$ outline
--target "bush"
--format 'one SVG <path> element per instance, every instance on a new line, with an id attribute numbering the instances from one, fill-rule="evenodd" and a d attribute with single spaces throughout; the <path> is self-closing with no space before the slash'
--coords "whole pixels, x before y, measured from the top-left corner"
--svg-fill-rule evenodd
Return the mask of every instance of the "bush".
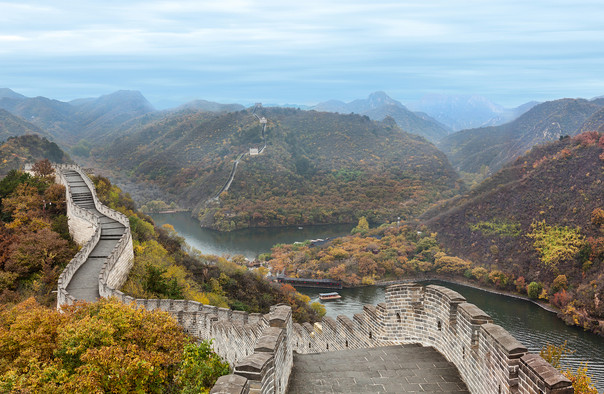
<path id="1" fill-rule="evenodd" d="M 542 289 L 542 285 L 539 283 L 535 282 L 531 282 L 527 287 L 527 292 L 528 296 L 532 299 L 538 299 L 541 293 Z"/>

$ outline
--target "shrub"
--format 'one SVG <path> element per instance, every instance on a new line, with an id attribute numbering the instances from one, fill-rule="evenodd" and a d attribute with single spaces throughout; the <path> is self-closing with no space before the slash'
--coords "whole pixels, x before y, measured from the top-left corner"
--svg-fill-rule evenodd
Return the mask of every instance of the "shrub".
<path id="1" fill-rule="evenodd" d="M 522 294 L 526 294 L 527 290 L 527 286 L 525 278 L 523 276 L 519 276 L 514 282 L 514 284 L 516 287 L 517 292 Z"/>
<path id="2" fill-rule="evenodd" d="M 506 219 L 494 219 L 490 221 L 481 221 L 473 225 L 470 225 L 470 229 L 473 231 L 478 231 L 485 235 L 490 236 L 497 235 L 503 237 L 515 237 L 520 235 L 520 224 L 510 221 Z"/>
<path id="3" fill-rule="evenodd" d="M 527 292 L 528 296 L 532 299 L 538 299 L 540 294 L 542 290 L 542 285 L 539 283 L 535 282 L 531 282 L 527 287 Z"/>
<path id="4" fill-rule="evenodd" d="M 561 290 L 565 290 L 568 289 L 568 283 L 566 275 L 558 275 L 554 280 L 551 285 L 550 289 L 552 293 L 556 293 Z"/>

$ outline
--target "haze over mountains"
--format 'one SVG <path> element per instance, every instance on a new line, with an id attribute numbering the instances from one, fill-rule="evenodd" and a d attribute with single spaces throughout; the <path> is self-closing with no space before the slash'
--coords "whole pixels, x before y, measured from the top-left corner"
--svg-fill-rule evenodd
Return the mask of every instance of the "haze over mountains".
<path id="1" fill-rule="evenodd" d="M 372 119 L 381 121 L 390 116 L 402 129 L 408 132 L 420 135 L 432 142 L 436 142 L 448 134 L 452 130 L 425 114 L 415 113 L 407 109 L 404 105 L 388 96 L 383 92 L 374 92 L 366 99 L 355 100 L 349 103 L 345 103 L 341 101 L 332 100 L 318 104 L 310 108 L 319 111 L 343 113 L 343 114 L 354 113 L 367 116 Z"/>
<path id="2" fill-rule="evenodd" d="M 79 99 L 68 102 L 64 102 L 43 97 L 30 98 L 17 94 L 5 88 L 0 96 L 0 107 L 46 131 L 54 136 L 57 142 L 69 146 L 84 138 L 95 138 L 127 120 L 155 111 L 150 103 L 144 98 L 140 92 L 126 91 L 120 91 L 97 98 Z"/>
<path id="3" fill-rule="evenodd" d="M 427 95 L 418 101 L 407 104 L 409 108 L 414 111 L 424 112 L 428 114 L 433 118 L 455 131 L 473 128 L 500 125 L 512 121 L 539 103 L 535 101 L 532 101 L 515 108 L 505 108 L 498 104 L 492 102 L 485 97 L 474 95 Z"/>
<path id="4" fill-rule="evenodd" d="M 360 99 L 347 103 L 333 99 L 307 108 L 308 111 L 332 112 L 343 114 L 354 113 L 392 125 L 397 124 L 402 131 L 422 136 L 442 150 L 457 170 L 468 173 L 492 173 L 525 152 L 536 144 L 557 139 L 562 135 L 574 135 L 585 130 L 600 130 L 604 121 L 604 98 L 584 99 L 563 99 L 539 104 L 530 102 L 513 109 L 507 109 L 479 96 L 454 96 L 432 95 L 406 106 L 382 92 L 374 92 L 365 99 Z M 88 155 L 91 149 L 98 149 L 123 136 L 141 131 L 150 125 L 168 118 L 173 114 L 226 113 L 245 110 L 242 104 L 224 104 L 203 100 L 195 100 L 169 110 L 157 111 L 138 91 L 119 91 L 96 98 L 85 98 L 64 102 L 43 97 L 29 98 L 4 87 L 0 92 L 0 137 L 4 139 L 11 135 L 39 134 L 69 149 L 76 149 L 71 153 Z M 478 128 L 468 128 L 455 132 L 458 128 L 482 125 Z"/>
<path id="5" fill-rule="evenodd" d="M 455 168 L 459 171 L 474 173 L 480 172 L 482 167 L 487 167 L 489 172 L 493 173 L 527 151 L 532 147 L 541 143 L 555 140 L 565 135 L 573 136 L 585 130 L 583 126 L 587 121 L 590 129 L 595 130 L 603 119 L 601 113 L 593 118 L 590 117 L 603 108 L 599 101 L 590 101 L 583 99 L 563 99 L 539 104 L 512 122 L 499 126 L 463 130 L 443 138 L 437 145 L 448 156 Z"/>

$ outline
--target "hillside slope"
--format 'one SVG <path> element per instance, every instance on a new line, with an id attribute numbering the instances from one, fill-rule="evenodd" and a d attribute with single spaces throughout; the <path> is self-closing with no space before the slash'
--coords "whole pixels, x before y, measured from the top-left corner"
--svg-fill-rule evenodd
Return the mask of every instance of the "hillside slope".
<path id="1" fill-rule="evenodd" d="M 195 209 L 204 226 L 226 230 L 246 227 L 355 222 L 360 215 L 375 222 L 416 213 L 430 202 L 453 193 L 458 189 L 457 177 L 443 154 L 422 138 L 405 133 L 395 126 L 371 121 L 368 117 L 291 109 L 262 109 L 269 122 L 266 134 L 267 147 L 263 155 L 242 157 L 229 191 L 220 196 L 220 207 L 205 203 L 224 186 L 233 167 L 233 161 L 252 147 L 262 147 L 262 127 L 250 110 L 218 115 L 203 113 L 182 113 L 167 117 L 120 139 L 97 155 L 97 160 L 105 160 L 105 165 L 130 174 L 137 180 L 150 182 L 179 197 L 181 205 Z"/>
<path id="2" fill-rule="evenodd" d="M 489 172 L 494 173 L 504 165 L 512 161 L 537 144 L 555 140 L 564 135 L 576 135 L 585 121 L 602 107 L 592 102 L 581 99 L 563 99 L 544 103 L 536 106 L 512 122 L 500 126 L 463 130 L 443 138 L 437 145 L 450 159 L 454 167 L 460 171 L 474 173 L 480 172 L 482 167 L 488 167 Z"/>
<path id="3" fill-rule="evenodd" d="M 549 289 L 558 275 L 566 275 L 574 296 L 589 315 L 604 320 L 604 306 L 596 301 L 604 295 L 604 190 L 604 133 L 588 132 L 577 136 L 538 146 L 484 182 L 474 190 L 424 214 L 422 219 L 431 231 L 437 232 L 439 241 L 453 254 L 488 268 L 502 270 L 516 277 L 523 276 L 529 281 L 540 282 Z M 593 289 L 589 288 L 591 281 L 597 284 Z"/>
<path id="4" fill-rule="evenodd" d="M 604 132 L 604 107 L 599 110 L 589 117 L 583 124 L 580 129 L 580 132 L 593 131 Z M 604 105 L 604 100 L 603 103 Z"/>
<path id="5" fill-rule="evenodd" d="M 19 136 L 29 134 L 35 134 L 51 138 L 51 136 L 33 124 L 29 123 L 5 110 L 0 109 L 0 141 L 5 141 L 8 137 Z"/>
<path id="6" fill-rule="evenodd" d="M 6 175 L 9 171 L 21 168 L 28 163 L 33 163 L 43 159 L 48 159 L 55 163 L 63 163 L 70 162 L 69 156 L 62 151 L 55 143 L 37 135 L 24 135 L 17 137 L 10 137 L 4 142 L 0 144 L 0 176 Z"/>

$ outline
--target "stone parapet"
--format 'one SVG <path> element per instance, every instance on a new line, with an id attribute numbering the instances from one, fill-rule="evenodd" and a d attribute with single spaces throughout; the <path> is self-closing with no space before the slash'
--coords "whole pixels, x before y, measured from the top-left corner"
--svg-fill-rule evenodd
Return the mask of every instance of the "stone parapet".
<path id="1" fill-rule="evenodd" d="M 295 325 L 293 344 L 295 351 L 302 353 L 313 353 L 344 349 L 415 343 L 433 347 L 443 354 L 447 360 L 454 363 L 472 393 L 572 393 L 572 385 L 562 374 L 537 355 L 529 354 L 526 348 L 503 328 L 493 323 L 492 318 L 475 305 L 466 302 L 463 296 L 445 287 L 433 285 L 425 286 L 413 283 L 391 285 L 386 289 L 385 302 L 376 306 L 365 306 L 362 314 L 355 314 L 353 320 L 340 315 L 335 321 L 328 318 L 313 327 L 309 325 Z"/>
<path id="2" fill-rule="evenodd" d="M 88 210 L 81 208 L 74 203 L 69 184 L 61 169 L 70 169 L 78 166 L 68 165 L 54 165 L 55 173 L 55 181 L 66 188 L 66 206 L 69 231 L 72 238 L 81 248 L 71 261 L 67 265 L 59 277 L 57 284 L 57 310 L 63 305 L 68 305 L 72 304 L 77 300 L 67 291 L 67 287 L 76 271 L 86 262 L 90 253 L 96 247 L 101 235 L 101 228 L 99 218 Z"/>
<path id="3" fill-rule="evenodd" d="M 432 285 L 424 286 L 413 283 L 395 284 L 387 288 L 384 303 L 364 306 L 363 313 L 355 314 L 352 319 L 340 315 L 336 319 L 326 318 L 314 325 L 293 323 L 290 306 L 283 305 L 272 306 L 269 314 L 249 313 L 205 305 L 194 301 L 155 299 L 135 299 L 118 290 L 127 277 L 132 261 L 132 238 L 127 217 L 104 206 L 99 202 L 91 182 L 84 173 L 83 177 L 93 194 L 96 209 L 103 214 L 123 224 L 126 230 L 105 263 L 99 277 L 99 293 L 105 297 L 112 296 L 141 308 L 166 311 L 176 318 L 185 331 L 201 339 L 211 339 L 214 350 L 234 367 L 234 374 L 220 377 L 211 393 L 286 393 L 293 362 L 293 352 L 310 353 L 416 343 L 435 348 L 455 365 L 472 393 L 548 393 L 565 394 L 573 392 L 571 382 L 537 355 L 529 354 L 526 348 L 476 306 L 466 302 L 463 296 L 445 287 Z M 68 218 L 74 237 L 82 248 L 59 277 L 58 306 L 74 302 L 65 289 L 77 269 L 82 265 L 100 238 L 99 218 L 74 204 L 70 196 L 69 186 L 60 169 L 82 171 L 76 166 L 57 166 L 58 182 L 66 185 Z"/>

